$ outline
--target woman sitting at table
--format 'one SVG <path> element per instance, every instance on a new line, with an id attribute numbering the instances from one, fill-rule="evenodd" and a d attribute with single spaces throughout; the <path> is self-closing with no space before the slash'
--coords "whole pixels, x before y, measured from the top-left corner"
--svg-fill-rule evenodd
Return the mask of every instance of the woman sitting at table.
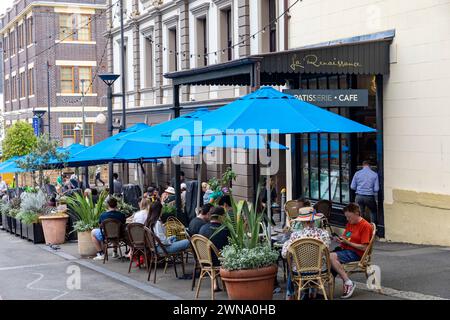
<path id="1" fill-rule="evenodd" d="M 316 222 L 320 221 L 322 218 L 321 214 L 315 214 L 314 211 L 309 210 L 300 211 L 300 216 L 295 220 L 302 224 L 301 230 L 292 233 L 289 240 L 284 243 L 282 250 L 282 257 L 286 259 L 288 248 L 295 240 L 307 238 L 311 238 L 316 239 L 322 241 L 329 248 L 331 240 L 329 233 L 325 230 L 321 229 L 316 226 Z M 287 300 L 294 300 L 294 290 L 292 280 L 291 282 L 290 272 L 288 273 L 286 295 Z M 310 298 L 315 298 L 316 294 L 315 290 L 310 289 L 309 294 Z M 296 273 L 296 269 L 294 265 L 293 269 L 293 273 Z"/>
<path id="2" fill-rule="evenodd" d="M 291 227 L 293 231 L 298 231 L 302 230 L 304 226 L 302 222 L 299 218 L 305 215 L 312 214 L 314 213 L 316 215 L 315 226 L 317 228 L 321 228 L 322 222 L 321 222 L 324 217 L 325 216 L 321 213 L 316 213 L 315 209 L 312 207 L 304 207 L 299 209 L 299 216 L 296 218 L 291 220 Z"/>
<path id="3" fill-rule="evenodd" d="M 139 204 L 140 210 L 136 212 L 131 216 L 127 219 L 127 223 L 132 223 L 130 222 L 145 224 L 147 220 L 151 204 L 151 200 L 148 198 L 143 197 Z"/>
<path id="4" fill-rule="evenodd" d="M 187 249 L 190 245 L 189 240 L 185 239 L 177 241 L 175 236 L 167 237 L 165 227 L 161 221 L 162 209 L 162 205 L 160 201 L 151 203 L 150 212 L 145 225 L 153 231 L 154 235 L 158 237 L 168 253 L 176 253 Z M 157 250 L 162 253 L 162 249 L 158 247 Z"/>

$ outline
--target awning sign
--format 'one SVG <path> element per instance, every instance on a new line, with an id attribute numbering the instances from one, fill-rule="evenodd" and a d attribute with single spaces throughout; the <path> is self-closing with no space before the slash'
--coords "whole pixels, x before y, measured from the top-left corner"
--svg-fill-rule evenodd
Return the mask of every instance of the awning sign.
<path id="1" fill-rule="evenodd" d="M 321 107 L 364 107 L 368 106 L 368 90 L 362 89 L 340 90 L 328 90 L 288 89 L 282 91 L 286 93 L 292 95 L 301 100 Z"/>

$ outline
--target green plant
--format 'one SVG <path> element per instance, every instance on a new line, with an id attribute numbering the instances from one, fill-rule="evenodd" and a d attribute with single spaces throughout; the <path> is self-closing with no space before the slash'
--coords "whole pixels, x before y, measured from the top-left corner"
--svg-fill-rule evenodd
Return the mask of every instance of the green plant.
<path id="1" fill-rule="evenodd" d="M 213 237 L 219 232 L 226 228 L 229 232 L 229 245 L 224 247 L 222 257 L 222 267 L 229 270 L 247 269 L 265 267 L 276 263 L 279 254 L 271 248 L 270 237 L 264 220 L 264 216 L 263 212 L 258 212 L 258 207 L 244 200 L 236 202 L 231 194 L 232 212 L 227 213 L 221 225 L 212 236 Z M 259 199 L 260 191 L 261 187 L 259 186 L 257 192 L 257 199 Z M 260 232 L 264 234 L 260 238 Z"/>
<path id="2" fill-rule="evenodd" d="M 161 219 L 164 224 L 168 218 L 172 216 L 175 217 L 177 217 L 176 209 L 177 208 L 172 205 L 167 204 L 163 204 L 162 209 Z"/>
<path id="3" fill-rule="evenodd" d="M 278 257 L 278 253 L 270 248 L 270 246 L 266 245 L 258 245 L 253 248 L 239 248 L 234 245 L 227 245 L 222 250 L 222 267 L 227 270 L 235 270 L 254 269 L 266 267 L 272 265 L 277 261 Z"/>
<path id="4" fill-rule="evenodd" d="M 15 208 L 11 208 L 8 213 L 9 216 L 15 218 L 18 214 L 20 211 L 19 209 Z"/>
<path id="5" fill-rule="evenodd" d="M 36 191 L 38 192 L 25 192 L 21 194 L 20 199 L 21 201 L 20 206 L 20 210 L 24 212 L 33 212 L 37 214 L 38 215 L 43 215 L 47 213 L 46 207 L 47 203 L 47 199 L 44 193 L 40 190 Z"/>
<path id="6" fill-rule="evenodd" d="M 94 204 L 92 198 L 92 194 L 87 198 L 83 196 L 78 193 L 74 193 L 71 197 L 66 197 L 66 201 L 68 206 L 71 210 L 69 214 L 73 215 L 76 221 L 73 226 L 75 231 L 79 232 L 83 232 L 92 230 L 99 226 L 99 218 L 102 213 L 106 210 L 105 201 L 108 195 L 106 191 L 102 191 L 99 196 L 96 204 Z"/>
<path id="7" fill-rule="evenodd" d="M 137 211 L 137 207 L 136 209 L 133 205 L 127 203 L 122 199 L 118 199 L 118 210 L 124 214 L 128 217 L 132 215 L 133 213 Z"/>
<path id="8" fill-rule="evenodd" d="M 22 156 L 27 154 L 31 152 L 36 143 L 37 138 L 36 137 L 32 125 L 27 122 L 23 121 L 15 122 L 11 127 L 6 130 L 6 134 L 4 139 L 2 143 L 3 159 L 4 161 L 14 156 Z"/>
<path id="9" fill-rule="evenodd" d="M 39 216 L 37 213 L 30 211 L 20 211 L 16 217 L 18 219 L 22 221 L 22 223 L 27 224 L 39 223 Z"/>

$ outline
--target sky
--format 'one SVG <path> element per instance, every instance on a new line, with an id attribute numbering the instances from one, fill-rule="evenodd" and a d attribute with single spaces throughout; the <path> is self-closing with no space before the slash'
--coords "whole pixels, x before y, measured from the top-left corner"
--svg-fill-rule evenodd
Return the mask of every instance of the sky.
<path id="1" fill-rule="evenodd" d="M 1 14 L 5 13 L 7 8 L 10 7 L 12 7 L 12 5 L 14 1 L 15 0 L 0 0 L 0 14 Z"/>

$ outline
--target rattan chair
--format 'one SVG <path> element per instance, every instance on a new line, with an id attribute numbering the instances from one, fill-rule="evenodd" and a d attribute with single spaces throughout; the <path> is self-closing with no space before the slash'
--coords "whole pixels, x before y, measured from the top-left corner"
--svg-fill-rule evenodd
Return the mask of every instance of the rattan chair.
<path id="1" fill-rule="evenodd" d="M 192 242 L 192 239 L 188 231 L 189 230 L 185 230 L 186 236 L 190 243 L 190 249 L 192 253 L 194 260 L 194 264 L 192 278 L 192 282 L 191 291 L 193 291 L 195 286 L 196 274 L 197 270 L 201 271 L 201 268 L 194 250 Z"/>
<path id="2" fill-rule="evenodd" d="M 186 239 L 185 233 L 185 229 L 186 227 L 175 217 L 170 216 L 172 217 L 169 217 L 164 225 L 166 232 L 166 237 L 175 236 L 177 237 L 177 241 L 181 240 Z"/>
<path id="3" fill-rule="evenodd" d="M 325 218 L 329 220 L 331 216 L 332 208 L 332 202 L 328 200 L 320 200 L 313 206 L 317 213 L 322 213 L 325 217 Z"/>
<path id="4" fill-rule="evenodd" d="M 211 241 L 207 238 L 201 235 L 195 235 L 191 237 L 191 242 L 195 252 L 201 270 L 199 280 L 197 286 L 195 298 L 198 298 L 200 288 L 203 277 L 207 275 L 211 280 L 211 299 L 214 300 L 214 285 L 216 278 L 221 276 L 219 272 L 221 266 L 213 266 L 213 252 L 217 257 L 221 257 L 219 251 Z"/>
<path id="5" fill-rule="evenodd" d="M 139 268 L 141 267 L 140 262 L 140 257 L 143 256 L 144 258 L 145 265 L 148 269 L 148 255 L 149 251 L 145 244 L 145 234 L 144 225 L 140 223 L 131 223 L 127 225 L 126 229 L 129 241 L 130 247 L 130 261 L 128 273 L 130 273 L 132 264 L 135 257 L 138 259 L 138 264 Z"/>
<path id="6" fill-rule="evenodd" d="M 290 200 L 285 203 L 285 211 L 287 214 L 288 221 L 289 220 L 295 218 L 298 216 L 298 212 L 300 207 L 300 203 L 296 200 Z"/>
<path id="7" fill-rule="evenodd" d="M 371 265 L 371 261 L 374 241 L 376 237 L 376 225 L 373 223 L 371 223 L 372 227 L 372 236 L 368 245 L 363 255 L 360 260 L 361 261 L 352 262 L 345 264 L 342 265 L 344 269 L 347 274 L 358 273 L 365 273 L 367 279 L 368 275 L 367 269 Z"/>
<path id="8" fill-rule="evenodd" d="M 150 228 L 144 226 L 145 234 L 145 242 L 148 249 L 150 253 L 150 259 L 148 271 L 148 276 L 147 280 L 150 281 L 150 279 L 152 268 L 152 264 L 154 264 L 154 283 L 156 283 L 156 279 L 157 265 L 161 262 L 165 262 L 166 266 L 169 260 L 171 260 L 173 264 L 176 278 L 178 274 L 176 266 L 177 262 L 181 262 L 183 274 L 185 273 L 185 269 L 183 255 L 184 251 L 179 252 L 175 253 L 168 253 L 161 241 L 153 232 Z M 161 251 L 157 250 L 158 247 L 160 247 Z"/>
<path id="9" fill-rule="evenodd" d="M 287 258 L 288 266 L 292 281 L 298 288 L 296 295 L 297 299 L 300 299 L 302 290 L 308 288 L 316 288 L 321 290 L 325 299 L 333 299 L 334 291 L 334 278 L 331 272 L 331 266 L 329 250 L 323 242 L 319 240 L 310 238 L 305 238 L 296 240 L 288 247 Z M 296 269 L 296 273 L 294 273 L 293 269 L 294 265 Z M 328 287 L 328 294 L 325 288 L 326 284 Z"/>
<path id="10" fill-rule="evenodd" d="M 108 249 L 117 247 L 119 251 L 121 258 L 122 256 L 121 246 L 128 246 L 124 237 L 124 226 L 121 222 L 116 219 L 105 219 L 101 224 L 100 229 L 103 235 L 103 245 L 104 257 L 103 264 L 108 260 Z"/>

